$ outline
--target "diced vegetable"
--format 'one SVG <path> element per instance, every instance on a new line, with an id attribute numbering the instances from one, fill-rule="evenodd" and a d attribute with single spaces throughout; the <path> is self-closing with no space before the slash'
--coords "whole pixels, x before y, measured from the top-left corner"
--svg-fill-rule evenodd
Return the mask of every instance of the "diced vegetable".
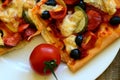
<path id="1" fill-rule="evenodd" d="M 81 14 L 80 18 L 78 19 L 80 19 L 78 23 L 77 28 L 73 31 L 76 33 L 80 33 L 85 31 L 88 23 L 88 18 L 86 14 L 83 9 L 78 6 L 76 6 L 75 9 L 75 11 L 79 12 L 76 14 L 76 16 Z"/>
<path id="2" fill-rule="evenodd" d="M 26 22 L 32 24 L 34 24 L 30 17 L 29 18 L 28 11 L 23 10 L 23 11 L 22 15 L 25 21 Z"/>

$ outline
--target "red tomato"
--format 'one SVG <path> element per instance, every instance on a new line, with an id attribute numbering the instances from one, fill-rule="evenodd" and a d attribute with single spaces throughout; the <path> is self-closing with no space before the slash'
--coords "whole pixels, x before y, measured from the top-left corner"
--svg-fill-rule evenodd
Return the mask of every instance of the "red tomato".
<path id="1" fill-rule="evenodd" d="M 64 2 L 68 5 L 73 5 L 78 3 L 80 1 L 78 0 L 64 0 Z"/>
<path id="2" fill-rule="evenodd" d="M 102 16 L 101 18 L 100 12 L 99 14 L 98 12 L 94 10 L 90 10 L 87 12 L 88 18 L 88 30 L 93 30 L 99 26 L 102 20 Z"/>
<path id="3" fill-rule="evenodd" d="M 50 11 L 51 18 L 56 19 L 63 19 L 65 17 L 67 10 L 67 8 L 63 8 L 62 10 L 58 11 L 53 11 L 55 10 Z"/>
<path id="4" fill-rule="evenodd" d="M 89 31 L 90 32 L 85 33 L 84 37 L 83 35 L 83 40 L 81 45 L 83 49 L 86 49 L 84 50 L 88 49 L 93 48 L 95 43 L 97 39 L 97 36 L 93 33 Z"/>
<path id="5" fill-rule="evenodd" d="M 51 72 L 51 70 L 50 70 L 52 66 L 53 70 L 54 71 L 60 63 L 61 60 L 60 53 L 59 49 L 52 45 L 48 44 L 41 44 L 37 46 L 36 46 L 32 52 L 30 56 L 30 60 L 29 58 L 31 66 L 33 69 L 35 71 L 40 74 L 44 75 L 45 74 L 44 70 L 46 70 L 46 74 L 52 73 Z M 51 66 L 45 64 L 49 63 Z M 50 63 L 51 61 L 51 65 Z"/>

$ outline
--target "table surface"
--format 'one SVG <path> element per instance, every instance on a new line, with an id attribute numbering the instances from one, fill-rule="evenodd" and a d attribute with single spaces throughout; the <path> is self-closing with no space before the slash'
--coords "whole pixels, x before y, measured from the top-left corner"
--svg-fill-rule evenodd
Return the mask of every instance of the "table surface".
<path id="1" fill-rule="evenodd" d="M 96 80 L 120 80 L 120 48 L 119 51 L 115 58 L 108 68 L 104 71 L 104 73 L 99 76 Z"/>

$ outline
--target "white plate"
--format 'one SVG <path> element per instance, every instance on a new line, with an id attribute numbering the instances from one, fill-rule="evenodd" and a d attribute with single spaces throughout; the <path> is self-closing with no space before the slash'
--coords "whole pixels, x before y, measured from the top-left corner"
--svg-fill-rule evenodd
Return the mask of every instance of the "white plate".
<path id="1" fill-rule="evenodd" d="M 29 64 L 29 56 L 34 47 L 39 44 L 45 41 L 39 36 L 38 36 L 31 42 L 23 48 L 22 49 L 11 52 L 0 57 L 0 80 L 54 80 L 56 79 L 52 76 L 54 75 L 45 76 L 41 76 L 35 73 L 34 72 L 31 68 Z M 77 72 L 75 73 L 71 73 L 65 64 L 61 63 L 61 64 L 55 72 L 59 80 L 93 80 L 97 78 L 110 64 L 113 60 L 117 53 L 120 47 L 120 40 L 119 38 L 116 42 L 111 45 L 106 49 L 103 51 L 93 59 L 86 65 Z"/>

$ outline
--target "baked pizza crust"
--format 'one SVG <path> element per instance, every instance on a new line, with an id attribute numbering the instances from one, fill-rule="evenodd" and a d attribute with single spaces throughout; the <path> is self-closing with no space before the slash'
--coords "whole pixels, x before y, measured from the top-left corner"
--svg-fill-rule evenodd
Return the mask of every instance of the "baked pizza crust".
<path id="1" fill-rule="evenodd" d="M 50 30 L 44 29 L 41 33 L 41 34 L 45 40 L 48 40 L 45 42 L 55 45 L 57 47 L 61 48 L 61 57 L 62 61 L 66 63 L 71 71 L 74 72 L 78 71 L 78 70 L 92 59 L 98 54 L 106 48 L 115 41 L 120 38 L 120 26 L 119 26 L 116 28 L 112 28 L 110 25 L 106 24 L 102 23 L 104 24 L 101 24 L 100 28 L 97 34 L 98 38 L 95 44 L 95 47 L 87 51 L 88 55 L 87 56 L 83 58 L 78 60 L 74 60 L 69 57 L 69 54 L 62 50 L 64 44 L 60 43 L 58 38 L 54 37 L 54 36 L 53 34 L 48 31 Z"/>
<path id="2" fill-rule="evenodd" d="M 67 64 L 69 68 L 72 72 L 75 72 L 83 66 L 92 59 L 98 54 L 106 48 L 116 40 L 120 38 L 120 33 L 120 29 L 117 28 L 117 29 L 119 32 L 119 33 L 117 32 L 116 31 L 116 30 L 110 28 L 110 34 L 107 34 L 101 37 L 100 36 L 96 42 L 95 47 L 87 51 L 88 52 L 88 56 L 85 57 L 85 58 L 78 60 L 75 61 L 71 60 L 68 61 Z M 102 25 L 103 27 L 105 26 L 103 25 Z M 100 33 L 100 32 L 101 31 L 97 32 Z"/>
<path id="3" fill-rule="evenodd" d="M 0 49 L 0 55 L 2 55 L 6 53 L 9 53 L 10 51 L 17 50 L 24 47 L 27 43 L 30 43 L 27 41 L 21 41 L 17 46 L 13 47 L 7 47 L 1 46 Z"/>

